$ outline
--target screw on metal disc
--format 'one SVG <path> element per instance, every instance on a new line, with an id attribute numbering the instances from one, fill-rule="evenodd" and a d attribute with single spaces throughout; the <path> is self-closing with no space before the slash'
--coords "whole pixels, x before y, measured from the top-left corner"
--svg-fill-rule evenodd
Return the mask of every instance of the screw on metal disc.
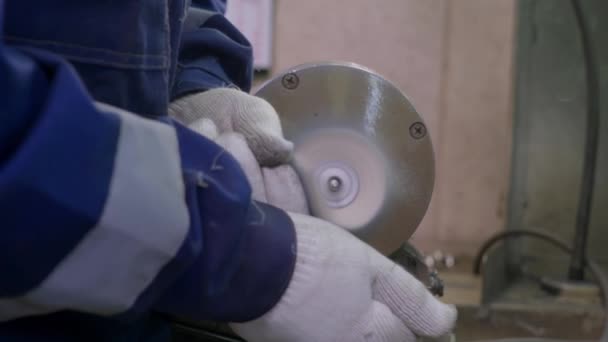
<path id="1" fill-rule="evenodd" d="M 415 123 L 411 125 L 409 131 L 410 131 L 410 135 L 415 139 L 420 139 L 426 136 L 426 128 L 424 124 L 420 122 L 415 122 Z"/>
<path id="2" fill-rule="evenodd" d="M 294 89 L 298 87 L 299 83 L 299 77 L 294 73 L 288 73 L 284 75 L 282 79 L 282 86 L 288 89 Z"/>

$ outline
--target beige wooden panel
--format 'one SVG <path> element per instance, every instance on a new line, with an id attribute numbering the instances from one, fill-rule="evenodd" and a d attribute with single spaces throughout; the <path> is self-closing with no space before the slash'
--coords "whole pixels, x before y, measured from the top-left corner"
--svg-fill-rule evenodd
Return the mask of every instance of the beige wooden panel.
<path id="1" fill-rule="evenodd" d="M 515 2 L 511 0 L 455 0 L 448 3 L 449 10 L 444 75 L 440 110 L 443 114 L 438 133 L 441 146 L 439 159 L 437 205 L 440 209 L 437 219 L 438 240 L 444 242 L 446 248 L 467 253 L 474 253 L 474 249 L 492 233 L 504 228 L 510 163 L 512 104 L 512 72 Z"/>

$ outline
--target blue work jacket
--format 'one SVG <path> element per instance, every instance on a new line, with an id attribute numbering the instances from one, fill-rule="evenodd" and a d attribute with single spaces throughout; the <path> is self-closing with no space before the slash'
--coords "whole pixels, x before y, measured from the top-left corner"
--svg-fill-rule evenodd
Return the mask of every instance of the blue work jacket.
<path id="1" fill-rule="evenodd" d="M 246 321 L 260 316 L 276 304 L 289 282 L 295 262 L 295 233 L 289 217 L 279 209 L 252 201 L 250 186 L 236 161 L 219 146 L 166 117 L 168 103 L 178 97 L 216 87 L 236 86 L 248 92 L 252 77 L 251 48 L 248 42 L 222 15 L 226 5 L 223 1 L 145 0 L 76 1 L 72 0 L 0 0 L 0 210 L 0 341 L 104 341 L 169 340 L 165 317 L 176 316 L 197 320 Z"/>

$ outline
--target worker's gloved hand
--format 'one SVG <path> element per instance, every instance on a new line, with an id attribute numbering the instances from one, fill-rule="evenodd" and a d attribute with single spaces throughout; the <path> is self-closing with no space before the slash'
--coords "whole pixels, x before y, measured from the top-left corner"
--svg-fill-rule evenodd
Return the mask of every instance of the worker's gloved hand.
<path id="1" fill-rule="evenodd" d="M 308 207 L 303 187 L 297 174 L 291 165 L 286 164 L 271 168 L 267 167 L 261 168 L 258 164 L 252 152 L 249 148 L 243 136 L 238 133 L 232 132 L 226 132 L 218 136 L 215 141 L 226 150 L 238 161 L 246 176 L 252 188 L 252 196 L 255 200 L 272 205 L 286 211 L 307 214 L 309 213 Z"/>
<path id="2" fill-rule="evenodd" d="M 304 214 L 309 214 L 309 209 L 303 186 L 298 175 L 291 165 L 287 164 L 272 168 L 262 168 L 262 172 L 264 184 L 264 188 L 266 192 L 267 203 L 289 212 Z"/>
<path id="3" fill-rule="evenodd" d="M 290 159 L 293 148 L 293 144 L 284 138 L 279 118 L 274 108 L 266 101 L 258 97 L 253 96 L 239 90 L 227 88 L 219 88 L 186 96 L 171 103 L 168 113 L 189 127 L 202 123 L 201 119 L 210 119 L 216 126 L 219 134 L 232 131 L 241 134 L 245 139 L 249 147 L 260 165 L 264 167 L 274 167 L 285 163 Z"/>
<path id="4" fill-rule="evenodd" d="M 329 223 L 309 216 L 290 214 L 296 228 L 297 240 L 297 259 L 293 276 L 284 295 L 275 307 L 259 318 L 250 322 L 230 324 L 234 331 L 250 342 L 331 342 L 335 341 L 354 342 L 396 342 L 415 341 L 417 335 L 436 337 L 448 333 L 453 327 L 457 314 L 453 307 L 443 304 L 432 296 L 425 286 L 404 270 L 344 230 Z"/>
<path id="5" fill-rule="evenodd" d="M 227 131 L 220 134 L 219 130 L 212 120 L 208 118 L 201 118 L 192 122 L 188 127 L 215 142 L 228 151 L 239 163 L 248 179 L 252 189 L 252 196 L 255 200 L 275 206 L 286 211 L 308 214 L 309 211 L 303 187 L 297 174 L 291 165 L 285 164 L 273 167 L 260 167 L 254 155 L 242 134 L 231 131 Z"/>

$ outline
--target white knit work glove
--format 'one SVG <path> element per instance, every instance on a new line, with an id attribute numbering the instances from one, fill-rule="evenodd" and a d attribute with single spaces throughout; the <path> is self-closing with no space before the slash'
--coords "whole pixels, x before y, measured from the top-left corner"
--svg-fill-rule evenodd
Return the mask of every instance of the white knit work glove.
<path id="1" fill-rule="evenodd" d="M 242 135 L 238 133 L 230 131 L 219 134 L 216 126 L 209 118 L 202 118 L 192 122 L 188 127 L 215 142 L 228 151 L 239 163 L 250 183 L 252 190 L 252 196 L 255 200 L 275 206 L 286 211 L 307 214 L 309 211 L 304 191 L 298 175 L 290 165 L 286 164 L 280 165 L 272 168 L 259 166 L 251 150 Z"/>
<path id="2" fill-rule="evenodd" d="M 260 98 L 235 89 L 227 88 L 218 88 L 203 92 L 192 94 L 179 99 L 171 103 L 169 107 L 169 114 L 188 126 L 203 118 L 209 119 L 216 125 L 219 134 L 232 131 L 241 134 L 245 139 L 249 147 L 260 165 L 264 167 L 272 167 L 284 164 L 289 161 L 293 148 L 293 144 L 284 138 L 279 118 L 274 108 L 266 101 Z"/>
<path id="3" fill-rule="evenodd" d="M 432 296 L 425 286 L 400 267 L 344 230 L 329 223 L 309 216 L 290 214 L 296 228 L 297 242 L 297 257 L 294 273 L 286 292 L 275 307 L 258 319 L 244 323 L 231 323 L 232 329 L 249 342 L 398 342 L 415 341 L 417 336 L 437 337 L 448 333 L 453 327 L 457 314 L 455 308 L 442 303 Z"/>
<path id="4" fill-rule="evenodd" d="M 451 330 L 456 317 L 455 309 L 436 300 L 421 283 L 401 268 L 339 227 L 309 216 L 290 214 L 295 225 L 297 237 L 297 258 L 293 277 L 283 297 L 273 309 L 254 321 L 238 324 L 231 324 L 234 330 L 250 342 L 275 342 L 392 341 L 415 341 L 415 335 L 428 336 L 440 336 Z M 261 168 L 243 136 L 226 128 L 222 134 L 210 118 L 198 118 L 189 124 L 190 128 L 215 141 L 232 154 L 242 167 L 252 187 L 254 198 L 289 211 L 308 213 L 303 189 L 295 171 L 288 165 L 284 164 L 274 168 Z"/>

